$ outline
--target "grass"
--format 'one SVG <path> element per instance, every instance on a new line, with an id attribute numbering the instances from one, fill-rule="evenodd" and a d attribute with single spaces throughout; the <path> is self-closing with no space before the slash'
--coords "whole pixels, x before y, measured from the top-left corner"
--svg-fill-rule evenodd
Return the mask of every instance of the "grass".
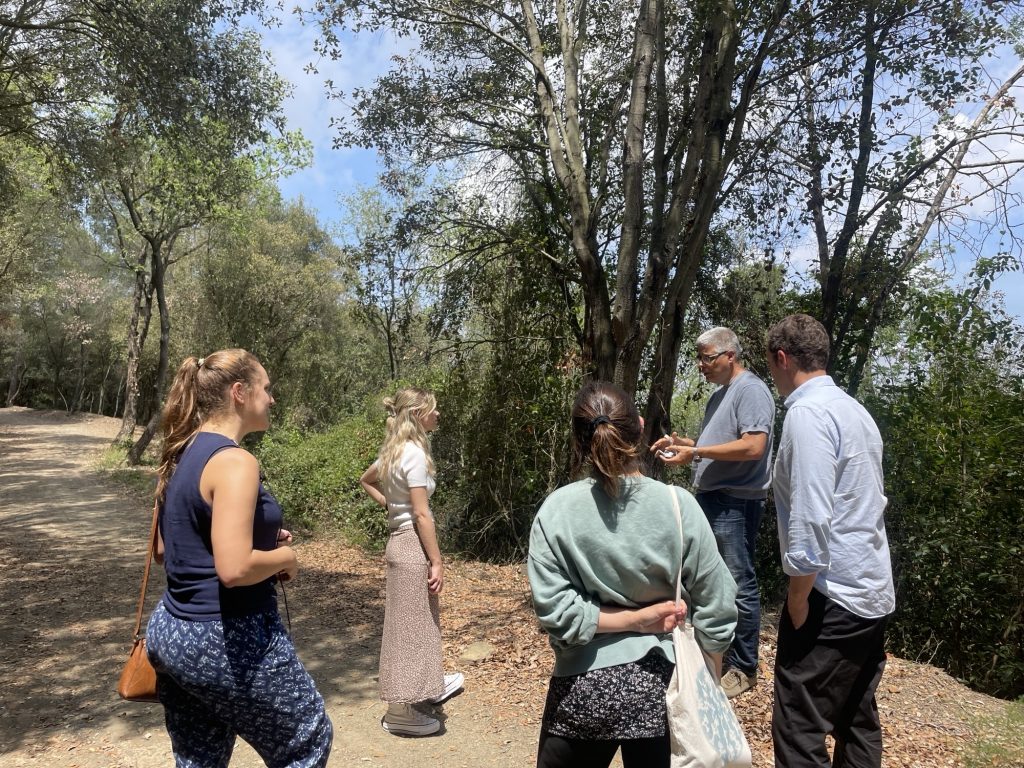
<path id="1" fill-rule="evenodd" d="M 128 493 L 142 497 L 152 497 L 155 481 L 154 467 L 147 464 L 133 467 L 125 464 L 127 450 L 124 446 L 109 447 L 100 454 L 94 465 L 96 470 L 114 481 Z"/>
<path id="2" fill-rule="evenodd" d="M 1024 765 L 1024 697 L 1014 702 L 1010 702 L 1001 712 L 973 722 L 974 738 L 964 753 L 964 768 L 1019 768 Z"/>

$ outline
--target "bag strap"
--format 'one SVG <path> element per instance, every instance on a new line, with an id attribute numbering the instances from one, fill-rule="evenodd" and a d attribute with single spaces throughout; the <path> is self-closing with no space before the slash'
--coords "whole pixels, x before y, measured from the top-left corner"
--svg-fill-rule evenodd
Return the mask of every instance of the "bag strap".
<path id="1" fill-rule="evenodd" d="M 133 642 L 139 641 L 144 607 L 152 561 L 157 545 L 158 521 L 158 502 L 154 502 L 152 520 L 146 561 L 136 615 L 136 619 L 133 634 Z"/>
<path id="2" fill-rule="evenodd" d="M 676 490 L 674 486 L 668 486 L 671 497 L 679 535 L 680 542 L 683 543 L 683 533 L 681 519 L 681 514 Z M 681 585 L 682 563 L 682 553 L 681 555 L 677 579 L 675 597 L 675 606 L 678 611 L 681 601 Z"/>

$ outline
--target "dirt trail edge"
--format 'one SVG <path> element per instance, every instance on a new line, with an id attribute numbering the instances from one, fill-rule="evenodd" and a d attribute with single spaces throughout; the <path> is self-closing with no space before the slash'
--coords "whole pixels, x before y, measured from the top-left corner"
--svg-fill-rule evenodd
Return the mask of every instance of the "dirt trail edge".
<path id="1" fill-rule="evenodd" d="M 173 764 L 160 706 L 123 703 L 113 690 L 129 644 L 151 510 L 147 502 L 91 468 L 117 430 L 118 421 L 102 417 L 0 407 L 0 765 L 93 768 L 148 768 Z M 521 568 L 458 561 L 449 566 L 442 608 L 447 668 L 466 673 L 466 691 L 435 710 L 447 726 L 438 737 L 407 739 L 386 735 L 378 724 L 384 709 L 376 696 L 376 673 L 383 605 L 383 562 L 330 539 L 297 542 L 301 570 L 286 594 L 296 646 L 324 696 L 336 731 L 330 766 L 392 766 L 396 767 L 532 766 L 551 655 L 533 617 Z M 958 766 L 975 715 L 998 712 L 1005 703 L 971 692 L 934 668 L 892 658 L 878 694 L 886 741 L 885 766 Z M 754 692 L 738 699 L 737 706 L 759 768 L 771 766 L 770 719 L 774 631 L 769 622 L 761 638 L 762 674 Z M 249 768 L 264 764 L 248 746 L 238 741 L 231 766 Z M 488 642 L 492 655 L 479 662 L 459 661 L 467 646 Z M 163 589 L 162 570 L 154 567 L 147 614 Z"/>

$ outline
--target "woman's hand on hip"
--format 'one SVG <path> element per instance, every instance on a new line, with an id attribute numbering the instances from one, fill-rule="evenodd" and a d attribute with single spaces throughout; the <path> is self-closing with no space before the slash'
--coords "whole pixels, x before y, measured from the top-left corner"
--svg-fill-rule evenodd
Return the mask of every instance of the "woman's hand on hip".
<path id="1" fill-rule="evenodd" d="M 442 591 L 444 583 L 443 566 L 440 562 L 429 564 L 428 571 L 428 590 L 430 594 L 438 594 Z"/>

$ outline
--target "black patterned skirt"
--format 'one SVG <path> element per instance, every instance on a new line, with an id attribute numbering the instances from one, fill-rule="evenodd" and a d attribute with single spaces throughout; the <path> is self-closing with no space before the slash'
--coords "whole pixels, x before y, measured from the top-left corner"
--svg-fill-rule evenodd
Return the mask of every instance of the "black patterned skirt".
<path id="1" fill-rule="evenodd" d="M 591 740 L 652 738 L 666 735 L 666 690 L 675 666 L 658 651 L 653 650 L 638 661 L 589 671 L 578 675 L 551 678 L 542 723 L 542 732 L 562 737 Z"/>

